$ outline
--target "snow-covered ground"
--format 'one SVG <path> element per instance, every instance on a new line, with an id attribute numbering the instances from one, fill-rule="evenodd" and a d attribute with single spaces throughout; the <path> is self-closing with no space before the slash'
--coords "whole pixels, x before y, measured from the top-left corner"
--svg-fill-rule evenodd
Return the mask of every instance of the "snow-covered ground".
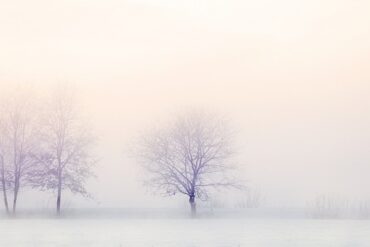
<path id="1" fill-rule="evenodd" d="M 263 246 L 270 247 L 277 246 L 281 247 L 290 246 L 295 247 L 300 246 L 329 247 L 350 246 L 363 247 L 370 246 L 370 220 L 346 220 L 334 219 L 330 220 L 306 219 L 259 219 L 237 218 L 208 218 L 192 219 L 180 217 L 178 218 L 96 218 L 92 219 L 84 218 L 67 218 L 61 219 L 43 218 L 0 219 L 0 246 L 10 247 L 15 246 L 33 246 L 37 247 L 50 246 L 101 246 L 108 247 L 112 246 L 133 247 L 220 247 L 254 247 Z"/>

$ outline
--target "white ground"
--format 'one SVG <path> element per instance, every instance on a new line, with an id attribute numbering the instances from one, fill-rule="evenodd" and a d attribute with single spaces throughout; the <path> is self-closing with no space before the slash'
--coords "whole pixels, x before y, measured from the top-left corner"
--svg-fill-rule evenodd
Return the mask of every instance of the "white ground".
<path id="1" fill-rule="evenodd" d="M 101 246 L 108 247 L 112 246 L 133 247 L 141 246 L 150 247 L 233 247 L 256 247 L 261 246 L 272 247 L 276 246 L 283 247 L 290 246 L 294 247 L 309 246 L 317 247 L 321 246 L 330 247 L 348 246 L 353 247 L 370 246 L 370 220 L 316 220 L 288 219 L 284 220 L 274 219 L 265 220 L 260 219 L 172 219 L 165 219 L 0 219 L 0 246 L 10 247 L 15 246 L 33 246 L 37 247 L 50 246 Z"/>

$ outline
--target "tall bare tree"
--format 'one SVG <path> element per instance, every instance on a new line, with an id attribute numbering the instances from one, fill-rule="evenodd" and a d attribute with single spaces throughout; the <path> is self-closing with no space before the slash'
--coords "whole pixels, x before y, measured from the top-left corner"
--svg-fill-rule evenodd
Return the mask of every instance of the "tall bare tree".
<path id="1" fill-rule="evenodd" d="M 29 185 L 29 179 L 34 165 L 31 154 L 34 152 L 37 147 L 37 136 L 36 125 L 37 119 L 33 102 L 32 97 L 26 94 L 17 92 L 15 93 L 5 101 L 3 101 L 0 122 L 0 167 L 1 188 L 3 193 L 5 207 L 7 212 L 9 211 L 7 191 L 12 191 L 13 195 L 12 208 L 13 215 L 16 211 L 18 198 L 20 188 Z"/>
<path id="2" fill-rule="evenodd" d="M 89 195 L 85 187 L 86 179 L 92 175 L 92 166 L 95 162 L 91 155 L 91 147 L 93 143 L 93 138 L 89 131 L 89 127 L 83 121 L 78 113 L 76 105 L 71 93 L 67 89 L 62 89 L 56 91 L 48 105 L 43 123 L 42 148 L 43 151 L 34 157 L 42 167 L 34 175 L 34 186 L 39 187 L 44 190 L 53 190 L 57 194 L 56 207 L 57 212 L 59 215 L 61 210 L 62 192 L 64 189 L 68 189 L 73 193 L 81 194 L 85 196 Z"/>
<path id="3" fill-rule="evenodd" d="M 155 131 L 144 136 L 138 148 L 137 153 L 144 167 L 148 172 L 149 177 L 147 183 L 150 187 L 159 191 L 163 194 L 170 196 L 178 193 L 188 196 L 192 214 L 196 215 L 196 198 L 202 199 L 206 199 L 211 188 L 217 189 L 230 187 L 237 188 L 241 188 L 242 184 L 233 177 L 231 171 L 234 167 L 231 159 L 233 155 L 232 135 L 230 130 L 226 121 L 216 115 L 200 112 L 191 112 L 181 116 L 164 128 Z"/>
<path id="4" fill-rule="evenodd" d="M 5 123 L 5 119 L 3 119 L 3 115 L 0 115 L 0 177 L 1 181 L 0 188 L 3 192 L 3 196 L 4 206 L 7 214 L 9 214 L 9 209 L 8 198 L 7 194 L 8 186 L 9 181 L 8 174 L 5 167 L 6 157 L 6 152 Z"/>

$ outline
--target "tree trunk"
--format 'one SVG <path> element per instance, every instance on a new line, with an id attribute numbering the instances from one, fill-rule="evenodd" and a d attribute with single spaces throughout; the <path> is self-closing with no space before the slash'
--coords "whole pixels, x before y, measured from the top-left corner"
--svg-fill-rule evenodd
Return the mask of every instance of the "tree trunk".
<path id="1" fill-rule="evenodd" d="M 57 214 L 60 215 L 61 207 L 61 192 L 62 188 L 61 184 L 62 184 L 61 180 L 62 180 L 61 172 L 59 172 L 58 175 L 58 184 L 57 199 Z"/>
<path id="2" fill-rule="evenodd" d="M 13 215 L 15 215 L 16 211 L 17 200 L 19 188 L 18 182 L 16 182 L 14 189 L 13 204 Z"/>
<path id="3" fill-rule="evenodd" d="M 6 184 L 4 179 L 6 178 L 2 177 L 2 181 L 3 195 L 5 209 L 7 214 L 9 214 L 9 208 L 6 189 Z"/>
<path id="4" fill-rule="evenodd" d="M 194 217 L 196 216 L 196 209 L 195 196 L 193 195 L 191 195 L 189 199 L 189 201 L 191 209 L 191 216 Z"/>
<path id="5" fill-rule="evenodd" d="M 58 188 L 57 203 L 57 214 L 60 215 L 61 201 L 61 193 L 59 189 Z"/>
<path id="6" fill-rule="evenodd" d="M 2 156 L 1 158 L 1 178 L 2 182 L 3 196 L 5 209 L 7 214 L 9 214 L 9 209 L 7 195 L 6 188 L 5 173 L 4 164 L 4 160 Z"/>
<path id="7" fill-rule="evenodd" d="M 3 190 L 4 203 L 5 207 L 6 213 L 9 214 L 9 207 L 8 202 L 7 195 L 5 190 Z"/>
<path id="8" fill-rule="evenodd" d="M 58 188 L 57 203 L 57 214 L 60 215 L 61 203 L 61 190 L 62 189 Z"/>
<path id="9" fill-rule="evenodd" d="M 9 208 L 7 196 L 6 189 L 4 186 L 5 186 L 5 184 L 3 181 L 3 196 L 5 209 L 7 214 L 9 214 Z"/>

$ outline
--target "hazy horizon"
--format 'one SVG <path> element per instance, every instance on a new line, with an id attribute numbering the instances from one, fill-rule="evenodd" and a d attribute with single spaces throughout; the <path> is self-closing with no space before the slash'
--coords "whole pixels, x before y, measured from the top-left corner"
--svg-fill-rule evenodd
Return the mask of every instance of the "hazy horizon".
<path id="1" fill-rule="evenodd" d="M 33 90 L 45 92 L 55 84 L 68 83 L 73 86 L 98 140 L 96 156 L 100 159 L 96 169 L 97 179 L 89 182 L 88 189 L 96 200 L 86 200 L 68 195 L 65 202 L 72 207 L 172 207 L 188 200 L 180 196 L 175 200 L 150 195 L 141 184 L 141 173 L 138 163 L 127 154 L 127 147 L 142 130 L 169 118 L 173 114 L 191 108 L 209 109 L 226 115 L 238 131 L 239 154 L 238 159 L 243 176 L 253 188 L 259 188 L 265 195 L 268 204 L 278 206 L 303 206 L 309 201 L 322 194 L 351 199 L 370 200 L 370 69 L 370 2 L 362 0 L 354 1 L 294 1 L 290 0 L 276 1 L 203 0 L 193 1 L 164 0 L 94 1 L 77 0 L 57 1 L 38 0 L 34 1 L 17 0 L 0 3 L 0 92 L 15 85 L 30 85 Z M 19 207 L 54 206 L 54 198 L 46 193 L 38 194 L 39 201 L 32 202 L 33 193 L 21 192 Z"/>

